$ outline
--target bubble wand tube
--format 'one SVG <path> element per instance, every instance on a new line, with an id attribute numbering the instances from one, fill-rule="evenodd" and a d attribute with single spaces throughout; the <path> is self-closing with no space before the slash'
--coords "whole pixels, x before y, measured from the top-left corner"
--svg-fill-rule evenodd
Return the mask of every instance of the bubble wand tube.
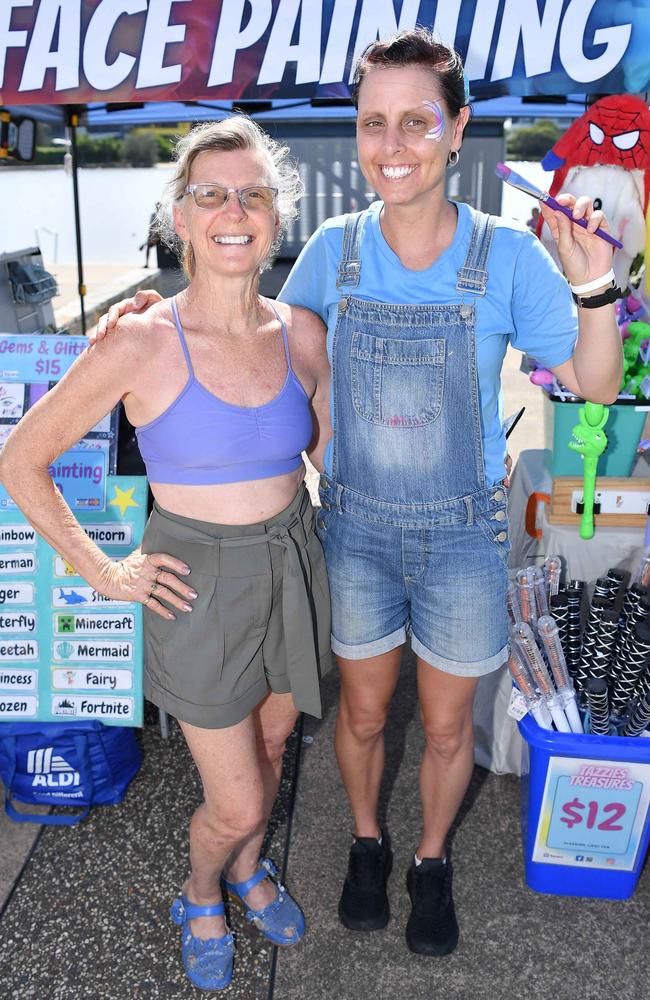
<path id="1" fill-rule="evenodd" d="M 550 598 L 558 594 L 559 590 L 562 571 L 562 563 L 559 555 L 548 556 L 544 563 L 543 570 L 548 590 L 548 597 L 550 602 Z"/>
<path id="2" fill-rule="evenodd" d="M 514 625 L 523 620 L 521 610 L 519 605 L 518 592 L 517 586 L 511 581 L 508 582 L 507 597 L 507 610 L 511 625 Z"/>
<path id="3" fill-rule="evenodd" d="M 572 683 L 567 669 L 557 624 L 551 616 L 542 616 L 538 621 L 538 633 L 543 645 L 553 676 L 559 699 L 573 733 L 583 733 L 583 728 Z"/>
<path id="4" fill-rule="evenodd" d="M 522 620 L 534 628 L 536 625 L 538 615 L 535 589 L 534 582 L 530 577 L 527 569 L 521 569 L 516 573 L 516 578 L 519 597 L 519 603 Z"/>
<path id="5" fill-rule="evenodd" d="M 532 630 L 528 624 L 524 622 L 515 626 L 513 630 L 513 643 L 523 659 L 530 672 L 531 678 L 542 695 L 556 728 L 561 732 L 570 733 L 571 729 L 561 705 L 540 651 L 536 644 Z"/>
<path id="6" fill-rule="evenodd" d="M 547 616 L 549 612 L 547 600 L 546 583 L 542 569 L 535 566 L 529 566 L 526 571 L 528 575 L 528 579 L 532 582 L 535 595 L 538 616 Z"/>
<path id="7" fill-rule="evenodd" d="M 562 649 L 566 659 L 569 647 L 568 610 L 568 598 L 566 592 L 564 591 L 551 596 L 550 601 L 550 614 L 557 626 Z"/>
<path id="8" fill-rule="evenodd" d="M 551 716 L 545 703 L 537 691 L 519 651 L 513 645 L 509 653 L 508 666 L 510 673 L 523 696 L 529 712 L 541 728 L 551 731 L 553 727 Z"/>

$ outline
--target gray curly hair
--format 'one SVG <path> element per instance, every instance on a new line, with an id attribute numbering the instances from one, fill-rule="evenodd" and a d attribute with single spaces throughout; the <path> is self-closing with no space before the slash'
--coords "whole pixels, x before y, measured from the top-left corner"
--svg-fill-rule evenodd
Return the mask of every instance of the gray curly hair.
<path id="1" fill-rule="evenodd" d="M 178 141 L 175 148 L 176 167 L 173 176 L 166 186 L 157 213 L 156 227 L 161 241 L 178 252 L 187 276 L 192 279 L 195 269 L 195 258 L 191 243 L 180 241 L 173 224 L 172 205 L 183 197 L 195 159 L 203 152 L 249 150 L 259 154 L 268 166 L 268 184 L 278 189 L 276 204 L 280 225 L 267 259 L 261 269 L 268 269 L 279 250 L 288 224 L 298 216 L 297 204 L 304 191 L 296 161 L 291 157 L 289 148 L 274 140 L 252 120 L 242 113 L 223 120 L 200 123 Z"/>

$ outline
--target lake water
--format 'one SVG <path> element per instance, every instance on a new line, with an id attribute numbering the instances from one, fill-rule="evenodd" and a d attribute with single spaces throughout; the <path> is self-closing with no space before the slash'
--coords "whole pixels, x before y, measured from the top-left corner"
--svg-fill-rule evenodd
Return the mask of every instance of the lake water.
<path id="1" fill-rule="evenodd" d="M 124 263 L 126 267 L 143 264 L 144 254 L 137 249 L 146 238 L 150 216 L 166 182 L 172 174 L 172 166 L 166 165 L 152 168 L 94 168 L 79 170 L 79 191 L 83 258 L 89 264 Z M 0 203 L 2 207 L 2 225 L 0 231 L 0 251 L 5 252 L 36 244 L 41 247 L 46 265 L 75 263 L 76 257 L 72 180 L 61 167 L 0 169 Z"/>
<path id="2" fill-rule="evenodd" d="M 144 254 L 137 249 L 146 238 L 150 216 L 173 169 L 170 164 L 150 168 L 96 168 L 80 169 L 79 174 L 83 258 L 89 264 L 123 263 L 126 268 L 143 264 Z M 41 247 L 46 266 L 75 263 L 76 259 L 72 181 L 62 167 L 16 168 L 0 168 L 0 204 L 2 208 L 2 225 L 0 229 L 0 252 L 14 251 L 35 244 Z M 502 211 L 503 216 L 525 222 L 530 215 L 535 202 L 526 195 L 504 185 Z M 543 171 L 539 163 L 521 163 L 514 166 L 527 178 L 541 186 L 548 185 L 551 175 Z"/>

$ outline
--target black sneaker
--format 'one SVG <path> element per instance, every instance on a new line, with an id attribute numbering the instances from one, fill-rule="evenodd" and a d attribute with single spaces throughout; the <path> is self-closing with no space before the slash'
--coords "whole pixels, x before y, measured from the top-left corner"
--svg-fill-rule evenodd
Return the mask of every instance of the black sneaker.
<path id="1" fill-rule="evenodd" d="M 392 867 L 392 854 L 389 835 L 382 831 L 382 844 L 375 838 L 356 838 L 350 850 L 348 870 L 339 904 L 339 919 L 348 929 L 362 931 L 372 931 L 384 928 L 388 924 L 390 913 L 387 892 L 387 883 Z"/>
<path id="2" fill-rule="evenodd" d="M 459 932 L 452 895 L 452 879 L 453 871 L 451 862 L 443 863 L 442 859 L 423 859 L 419 866 L 412 862 L 407 874 L 407 889 L 411 898 L 412 908 L 406 927 L 406 939 L 409 949 L 414 953 L 432 956 L 440 956 L 452 953 L 458 942 Z"/>

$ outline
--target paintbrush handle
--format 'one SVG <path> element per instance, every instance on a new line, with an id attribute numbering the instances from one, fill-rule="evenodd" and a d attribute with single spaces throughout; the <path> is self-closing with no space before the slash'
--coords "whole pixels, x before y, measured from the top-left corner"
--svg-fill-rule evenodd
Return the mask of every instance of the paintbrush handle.
<path id="1" fill-rule="evenodd" d="M 571 220 L 575 224 L 587 230 L 588 222 L 583 218 L 575 219 L 571 209 L 562 205 L 546 192 L 540 193 L 540 200 L 554 210 L 561 212 Z M 593 234 L 599 237 L 613 246 L 619 248 L 624 247 L 621 243 L 604 230 L 597 228 Z"/>

